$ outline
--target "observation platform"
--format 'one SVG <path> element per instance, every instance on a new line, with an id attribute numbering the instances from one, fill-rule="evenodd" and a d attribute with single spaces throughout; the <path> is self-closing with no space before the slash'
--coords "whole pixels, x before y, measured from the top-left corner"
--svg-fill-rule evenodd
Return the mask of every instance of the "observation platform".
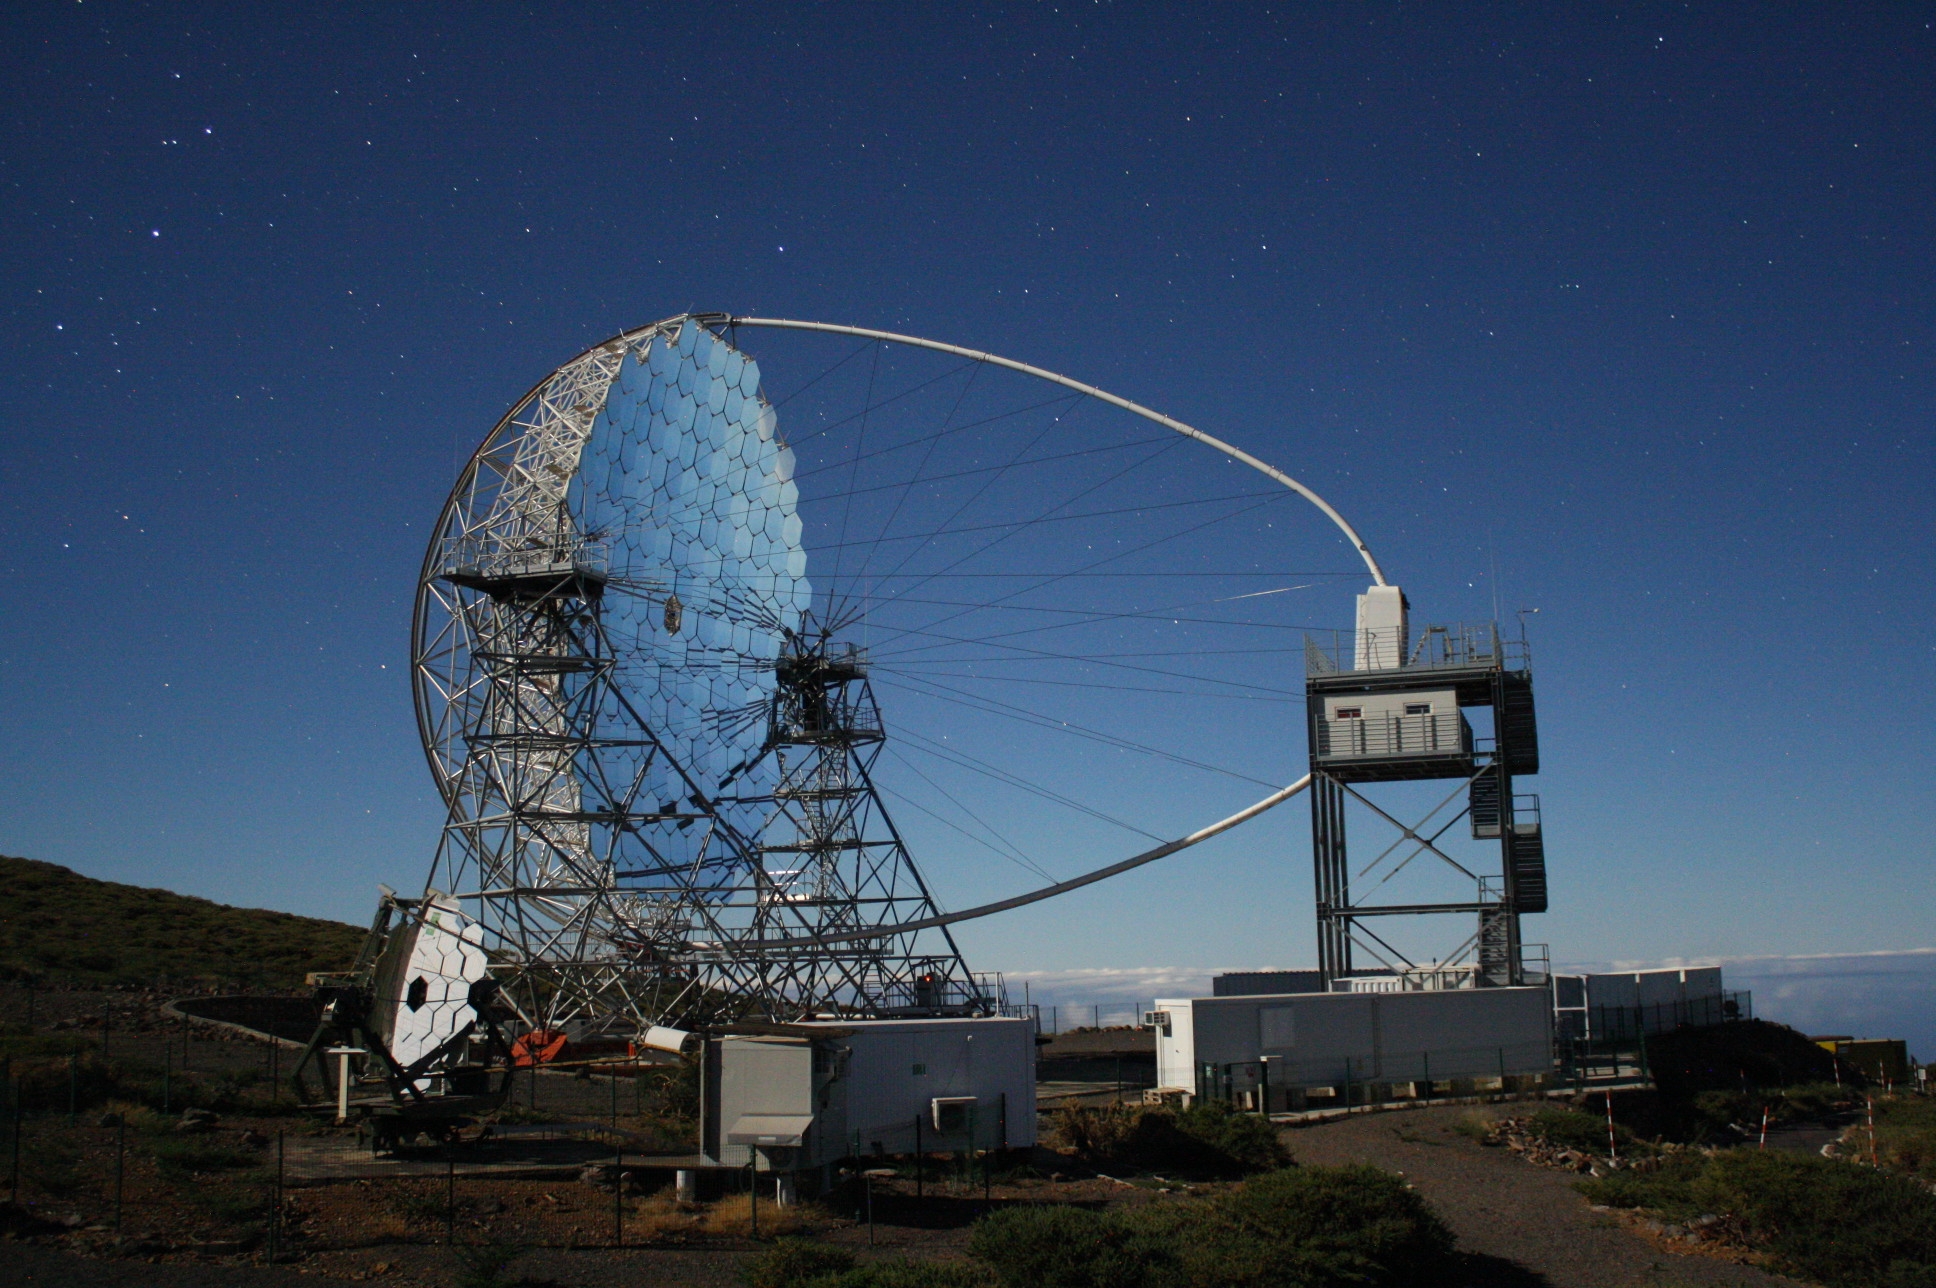
<path id="1" fill-rule="evenodd" d="M 1310 707 L 1312 762 L 1344 783 L 1469 777 L 1493 761 L 1498 747 L 1506 748 L 1506 768 L 1513 774 L 1537 773 L 1538 759 L 1529 652 L 1524 642 L 1502 638 L 1493 623 L 1427 626 L 1399 664 L 1356 668 L 1353 664 L 1354 632 L 1307 633 L 1305 686 Z M 1493 710 L 1496 737 L 1475 737 L 1461 710 L 1467 707 L 1489 707 Z"/>

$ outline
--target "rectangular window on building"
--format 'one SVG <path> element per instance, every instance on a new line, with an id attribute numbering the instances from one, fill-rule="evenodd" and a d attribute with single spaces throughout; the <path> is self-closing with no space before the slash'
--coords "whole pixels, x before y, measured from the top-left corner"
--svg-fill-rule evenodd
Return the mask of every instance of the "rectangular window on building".
<path id="1" fill-rule="evenodd" d="M 1334 719 L 1355 719 L 1362 718 L 1362 709 L 1357 707 L 1337 707 L 1334 712 Z"/>
<path id="2" fill-rule="evenodd" d="M 1404 705 L 1404 715 L 1429 715 L 1431 711 L 1430 704 L 1422 702 L 1409 702 Z"/>

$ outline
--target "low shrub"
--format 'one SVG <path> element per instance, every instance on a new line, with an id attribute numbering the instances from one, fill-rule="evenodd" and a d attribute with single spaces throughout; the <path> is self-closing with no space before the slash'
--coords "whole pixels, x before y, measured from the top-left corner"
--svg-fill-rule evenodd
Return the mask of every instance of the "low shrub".
<path id="1" fill-rule="evenodd" d="M 1786 1151 L 1734 1150 L 1715 1155 L 1693 1184 L 1694 1196 L 1705 1209 L 1738 1217 L 1751 1243 L 1773 1255 L 1790 1272 L 1839 1288 L 1887 1284 L 1936 1284 L 1936 1197 L 1909 1179 L 1857 1165 Z"/>
<path id="2" fill-rule="evenodd" d="M 1865 1167 L 1794 1152 L 1734 1149 L 1707 1156 L 1688 1154 L 1669 1157 L 1657 1171 L 1616 1173 L 1577 1185 L 1590 1198 L 1613 1206 L 1646 1208 L 1681 1221 L 1706 1212 L 1731 1218 L 1750 1246 L 1769 1255 L 1783 1271 L 1837 1288 L 1905 1288 L 1936 1283 L 1936 1198 L 1912 1180 Z"/>
<path id="3" fill-rule="evenodd" d="M 1552 1145 L 1588 1153 L 1605 1154 L 1608 1147 L 1608 1125 L 1604 1116 L 1580 1110 L 1546 1106 L 1539 1109 L 1528 1118 L 1527 1131 Z M 1616 1125 L 1614 1134 L 1617 1144 L 1628 1145 L 1633 1137 L 1625 1128 Z"/>
<path id="4" fill-rule="evenodd" d="M 1642 1208 L 1658 1212 L 1674 1220 L 1688 1220 L 1703 1213 L 1693 1192 L 1693 1183 L 1707 1165 L 1707 1157 L 1698 1153 L 1680 1153 L 1663 1157 L 1657 1166 L 1649 1170 L 1621 1170 L 1593 1179 L 1576 1182 L 1575 1188 L 1595 1203 L 1621 1208 Z"/>
<path id="5" fill-rule="evenodd" d="M 1281 1142 L 1278 1129 L 1262 1116 L 1237 1111 L 1223 1101 L 1204 1101 L 1191 1106 L 1175 1116 L 1175 1128 L 1182 1134 L 1204 1143 L 1247 1170 L 1261 1171 L 1284 1167 L 1291 1162 L 1291 1155 Z"/>
<path id="6" fill-rule="evenodd" d="M 1271 1123 L 1259 1116 L 1237 1112 L 1223 1102 L 1205 1102 L 1179 1112 L 1157 1107 L 1115 1105 L 1061 1110 L 1052 1121 L 1049 1142 L 1093 1164 L 1118 1168 L 1167 1171 L 1196 1175 L 1232 1177 L 1283 1166 L 1291 1160 Z"/>
<path id="7" fill-rule="evenodd" d="M 970 1253 L 990 1267 L 1006 1288 L 1152 1288 L 1172 1282 L 1175 1257 L 1168 1243 L 1134 1227 L 1120 1215 L 1064 1205 L 1024 1207 L 998 1211 L 976 1223 L 970 1239 Z"/>
<path id="8" fill-rule="evenodd" d="M 1259 1176 L 1215 1199 L 1173 1202 L 1108 1213 L 1069 1207 L 1039 1207 L 998 1212 L 977 1224 L 971 1239 L 971 1252 L 992 1268 L 1004 1288 L 1362 1288 L 1419 1288 L 1440 1281 L 1454 1242 L 1448 1230 L 1398 1176 L 1365 1167 L 1284 1169 Z"/>
<path id="9" fill-rule="evenodd" d="M 1874 1102 L 1875 1143 L 1880 1160 L 1886 1167 L 1916 1176 L 1926 1181 L 1936 1180 L 1936 1100 L 1919 1097 L 1889 1097 Z"/>
<path id="10" fill-rule="evenodd" d="M 456 1269 L 455 1288 L 505 1288 L 525 1280 L 511 1278 L 511 1265 L 525 1250 L 518 1246 L 495 1242 L 459 1245 L 451 1250 Z"/>
<path id="11" fill-rule="evenodd" d="M 1183 1253 L 1190 1284 L 1245 1285 L 1427 1285 L 1439 1282 L 1453 1250 L 1453 1235 L 1401 1177 L 1369 1166 L 1291 1168 L 1261 1176 L 1210 1204 L 1204 1231 L 1213 1237 L 1188 1240 Z"/>
<path id="12" fill-rule="evenodd" d="M 1775 1113 L 1783 1120 L 1802 1119 L 1819 1119 L 1848 1108 L 1857 1101 L 1857 1093 L 1851 1089 L 1832 1082 L 1817 1082 L 1781 1087 Z"/>
<path id="13" fill-rule="evenodd" d="M 828 1274 L 800 1282 L 803 1288 L 990 1288 L 992 1282 L 983 1267 L 963 1262 L 915 1262 L 902 1260 L 867 1263 L 836 1274 Z"/>
<path id="14" fill-rule="evenodd" d="M 263 1159 L 258 1152 L 241 1146 L 204 1137 L 172 1137 L 160 1136 L 150 1140 L 146 1146 L 164 1176 L 179 1178 L 203 1173 L 235 1171 L 259 1166 Z"/>
<path id="15" fill-rule="evenodd" d="M 848 1252 L 795 1239 L 781 1239 L 770 1249 L 744 1262 L 740 1269 L 740 1277 L 747 1288 L 798 1288 L 854 1269 L 856 1259 Z"/>

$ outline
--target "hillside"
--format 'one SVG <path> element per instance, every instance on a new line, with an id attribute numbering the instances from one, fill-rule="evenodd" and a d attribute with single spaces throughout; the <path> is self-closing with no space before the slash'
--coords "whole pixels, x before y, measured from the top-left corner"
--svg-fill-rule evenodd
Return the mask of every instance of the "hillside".
<path id="1" fill-rule="evenodd" d="M 171 892 L 92 879 L 51 863 L 0 855 L 0 979 L 34 978 L 51 983 L 201 984 L 258 988 L 298 988 L 306 971 L 347 968 L 363 940 L 364 930 L 347 924 L 265 910 L 236 908 Z"/>

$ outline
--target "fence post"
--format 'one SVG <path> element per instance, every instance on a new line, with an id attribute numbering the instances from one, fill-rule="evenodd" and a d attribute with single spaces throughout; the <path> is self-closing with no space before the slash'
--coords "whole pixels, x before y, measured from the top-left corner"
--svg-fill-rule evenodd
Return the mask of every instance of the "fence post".
<path id="1" fill-rule="evenodd" d="M 280 1232 L 283 1204 L 284 1172 L 284 1132 L 278 1129 L 276 1156 L 276 1164 L 271 1212 L 269 1218 L 269 1259 L 272 1264 L 280 1258 Z"/>
<path id="2" fill-rule="evenodd" d="M 10 1199 L 16 1206 L 20 1206 L 20 1176 L 21 1138 L 23 1127 L 22 1082 L 16 1076 L 13 1081 L 11 1160 L 11 1174 Z"/>
<path id="3" fill-rule="evenodd" d="M 615 1149 L 613 1181 L 614 1181 L 614 1248 L 623 1248 L 623 1211 L 622 1207 L 623 1183 L 622 1149 Z M 613 1087 L 616 1088 L 616 1077 L 614 1077 Z"/>
<path id="4" fill-rule="evenodd" d="M 918 1112 L 914 1117 L 914 1160 L 917 1184 L 917 1203 L 924 1201 L 924 1172 L 922 1148 L 922 1117 Z"/>
<path id="5" fill-rule="evenodd" d="M 445 1147 L 447 1155 L 446 1231 L 446 1246 L 454 1246 L 454 1173 L 455 1157 L 451 1150 L 451 1145 L 447 1143 Z"/>
<path id="6" fill-rule="evenodd" d="M 115 1185 L 114 1208 L 114 1228 L 117 1233 L 122 1229 L 124 1186 L 125 1138 L 126 1130 L 125 1118 L 117 1117 L 116 1131 Z"/>
<path id="7" fill-rule="evenodd" d="M 749 1160 L 748 1170 L 749 1174 L 749 1187 L 751 1238 L 758 1239 L 758 1188 L 757 1157 L 755 1153 Z"/>

